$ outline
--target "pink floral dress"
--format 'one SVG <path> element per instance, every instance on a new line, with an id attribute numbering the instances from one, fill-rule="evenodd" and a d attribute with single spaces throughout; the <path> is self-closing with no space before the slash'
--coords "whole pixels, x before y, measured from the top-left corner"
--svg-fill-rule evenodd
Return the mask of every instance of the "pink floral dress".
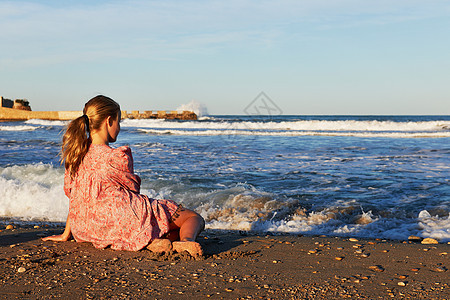
<path id="1" fill-rule="evenodd" d="M 132 153 L 130 148 L 125 146 L 114 149 L 106 145 L 91 145 L 88 152 L 84 158 L 75 177 L 71 178 L 70 174 L 66 171 L 64 185 L 64 190 L 70 201 L 69 212 L 69 220 L 72 234 L 77 242 L 91 242 L 97 248 L 104 248 L 111 245 L 111 249 L 137 251 L 146 246 L 153 240 L 161 237 L 168 232 L 170 218 L 176 213 L 179 205 L 170 200 L 160 200 L 152 199 L 145 195 L 140 194 L 140 186 L 141 180 L 139 176 L 134 174 Z"/>

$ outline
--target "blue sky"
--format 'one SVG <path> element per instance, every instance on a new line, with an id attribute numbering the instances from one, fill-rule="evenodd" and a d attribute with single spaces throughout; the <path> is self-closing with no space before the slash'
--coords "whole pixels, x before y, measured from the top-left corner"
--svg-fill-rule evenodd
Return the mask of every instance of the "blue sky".
<path id="1" fill-rule="evenodd" d="M 263 90 L 285 114 L 450 114 L 450 1 L 417 1 L 413 0 L 385 1 L 332 0 L 262 1 L 237 0 L 221 1 L 64 1 L 0 1 L 0 95 L 9 98 L 27 98 L 34 110 L 79 110 L 87 100 L 100 93 L 116 99 L 125 110 L 172 110 L 193 100 L 203 104 L 210 114 L 245 114 L 244 110 Z"/>

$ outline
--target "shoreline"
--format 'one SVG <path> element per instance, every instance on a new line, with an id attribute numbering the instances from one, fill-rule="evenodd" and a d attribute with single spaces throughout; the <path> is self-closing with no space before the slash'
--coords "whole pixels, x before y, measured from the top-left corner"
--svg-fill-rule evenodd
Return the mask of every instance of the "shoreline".
<path id="1" fill-rule="evenodd" d="M 206 252 L 202 259 L 194 259 L 186 253 L 174 253 L 156 254 L 146 250 L 135 252 L 95 249 L 90 243 L 77 243 L 73 241 L 59 243 L 42 241 L 40 237 L 61 232 L 62 226 L 18 229 L 0 231 L 0 296 L 7 299 L 16 298 L 46 299 L 53 298 L 77 298 L 98 299 L 115 298 L 189 299 L 193 297 L 219 299 L 339 299 L 343 298 L 374 299 L 398 298 L 411 299 L 450 299 L 449 244 L 436 244 L 426 245 L 418 243 L 386 240 L 354 239 L 319 236 L 301 236 L 285 234 L 269 235 L 238 231 L 207 230 L 200 235 L 198 241 Z"/>

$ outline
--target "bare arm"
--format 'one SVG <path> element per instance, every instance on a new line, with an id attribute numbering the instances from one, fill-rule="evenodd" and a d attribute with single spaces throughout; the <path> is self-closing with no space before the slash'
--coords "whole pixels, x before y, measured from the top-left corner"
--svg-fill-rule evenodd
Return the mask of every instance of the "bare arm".
<path id="1" fill-rule="evenodd" d="M 64 232 L 60 235 L 55 235 L 42 238 L 43 241 L 67 241 L 71 238 L 72 234 L 71 233 L 71 229 L 69 219 L 69 217 L 67 217 L 67 218 L 66 224 Z"/>

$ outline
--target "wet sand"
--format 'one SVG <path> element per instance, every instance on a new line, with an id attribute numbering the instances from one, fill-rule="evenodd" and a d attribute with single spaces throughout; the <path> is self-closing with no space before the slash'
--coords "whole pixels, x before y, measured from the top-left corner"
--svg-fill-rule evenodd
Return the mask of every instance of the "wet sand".
<path id="1" fill-rule="evenodd" d="M 41 236 L 60 233 L 63 228 L 17 228 L 6 231 L 2 225 L 0 237 L 0 299 L 194 299 L 290 299 L 450 299 L 449 244 L 424 245 L 419 242 L 402 241 L 349 239 L 319 236 L 249 234 L 237 231 L 231 232 L 208 230 L 202 233 L 198 240 L 204 249 L 205 256 L 197 260 L 184 253 L 155 254 L 147 250 L 136 252 L 116 251 L 109 249 L 100 250 L 87 243 L 66 242 L 60 243 L 40 241 Z"/>

